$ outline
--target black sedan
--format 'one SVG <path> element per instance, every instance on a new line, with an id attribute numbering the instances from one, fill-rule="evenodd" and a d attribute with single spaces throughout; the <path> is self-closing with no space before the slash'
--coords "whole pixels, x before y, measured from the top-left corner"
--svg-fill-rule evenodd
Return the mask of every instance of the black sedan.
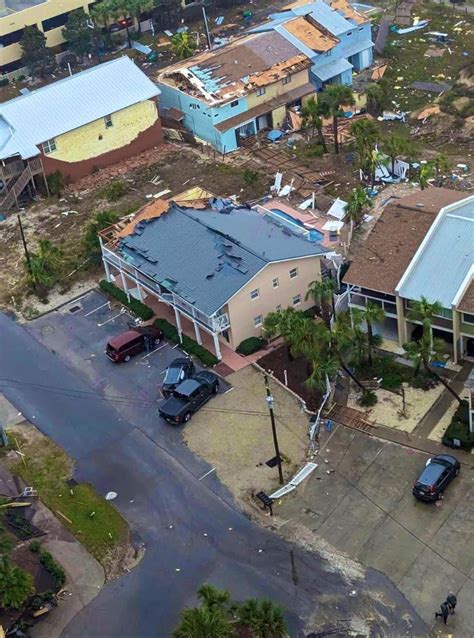
<path id="1" fill-rule="evenodd" d="M 174 424 L 179 424 L 189 421 L 193 413 L 197 411 L 203 404 L 207 402 L 212 395 L 217 394 L 219 386 L 219 378 L 213 373 L 209 371 L 203 371 L 191 378 L 187 379 L 178 385 L 169 398 L 168 398 L 159 406 L 159 414 L 167 421 Z"/>
<path id="2" fill-rule="evenodd" d="M 412 491 L 414 496 L 418 499 L 429 502 L 437 501 L 451 481 L 459 474 L 460 468 L 460 463 L 454 456 L 443 454 L 431 457 L 416 482 Z"/>
<path id="3" fill-rule="evenodd" d="M 190 358 L 177 358 L 171 362 L 167 369 L 166 369 L 164 378 L 161 389 L 162 396 L 165 398 L 169 397 L 179 384 L 186 379 L 190 378 L 194 374 L 195 370 L 194 364 Z"/>

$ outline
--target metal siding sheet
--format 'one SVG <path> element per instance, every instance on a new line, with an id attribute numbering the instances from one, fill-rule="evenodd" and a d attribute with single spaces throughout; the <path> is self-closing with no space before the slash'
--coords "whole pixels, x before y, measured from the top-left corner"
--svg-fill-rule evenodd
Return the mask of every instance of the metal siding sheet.
<path id="1" fill-rule="evenodd" d="M 312 73 L 323 82 L 329 79 L 346 71 L 352 70 L 353 66 L 346 60 L 342 58 L 331 62 L 318 68 L 314 65 L 311 69 Z"/>

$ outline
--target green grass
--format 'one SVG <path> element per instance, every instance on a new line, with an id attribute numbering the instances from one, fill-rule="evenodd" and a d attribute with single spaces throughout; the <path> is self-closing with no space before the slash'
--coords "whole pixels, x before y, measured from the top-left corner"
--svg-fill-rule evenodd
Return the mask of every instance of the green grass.
<path id="1" fill-rule="evenodd" d="M 39 434 L 35 435 L 31 440 L 20 442 L 21 450 L 25 455 L 23 460 L 15 464 L 11 470 L 22 478 L 26 483 L 38 491 L 38 495 L 47 507 L 51 510 L 64 526 L 70 530 L 93 556 L 100 562 L 119 544 L 127 539 L 128 531 L 127 523 L 115 508 L 95 491 L 91 485 L 83 483 L 72 488 L 68 486 L 66 481 L 72 476 L 72 462 L 65 452 L 48 439 Z"/>
<path id="2" fill-rule="evenodd" d="M 431 3 L 416 6 L 412 13 L 412 17 L 416 15 L 422 19 L 430 18 L 429 27 L 424 30 L 405 35 L 390 34 L 385 52 L 389 66 L 384 76 L 388 89 L 389 99 L 399 104 L 402 110 L 415 110 L 435 100 L 436 94 L 408 88 L 412 82 L 417 81 L 454 84 L 460 70 L 472 63 L 472 54 L 474 47 L 474 16 L 470 14 L 466 15 L 455 12 L 448 6 L 442 6 Z M 444 47 L 429 40 L 429 36 L 424 34 L 428 31 L 442 31 L 453 41 L 448 44 L 453 54 L 451 56 L 447 50 L 442 57 L 423 57 L 429 46 Z M 454 31 L 454 25 L 461 20 L 467 21 L 461 26 L 462 31 Z M 463 51 L 471 52 L 469 57 L 463 56 Z M 446 77 L 437 77 L 440 73 Z M 394 89 L 398 85 L 401 89 Z"/>

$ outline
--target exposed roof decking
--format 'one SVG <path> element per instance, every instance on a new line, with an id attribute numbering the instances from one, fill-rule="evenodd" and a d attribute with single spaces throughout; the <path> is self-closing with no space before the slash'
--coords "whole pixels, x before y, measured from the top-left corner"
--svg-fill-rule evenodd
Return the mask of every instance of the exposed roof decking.
<path id="1" fill-rule="evenodd" d="M 335 10 L 343 13 L 345 18 L 352 21 L 358 25 L 363 24 L 368 22 L 367 18 L 353 7 L 347 0 L 332 0 L 330 3 L 330 7 Z"/>
<path id="2" fill-rule="evenodd" d="M 298 38 L 302 43 L 313 51 L 318 52 L 324 52 L 330 50 L 339 43 L 338 39 L 317 26 L 311 19 L 306 16 L 300 16 L 284 23 L 283 28 L 291 34 Z"/>

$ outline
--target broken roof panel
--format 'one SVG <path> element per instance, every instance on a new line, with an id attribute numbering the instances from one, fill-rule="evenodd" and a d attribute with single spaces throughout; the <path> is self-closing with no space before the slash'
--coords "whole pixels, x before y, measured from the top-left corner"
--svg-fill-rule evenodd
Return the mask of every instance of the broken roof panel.
<path id="1" fill-rule="evenodd" d="M 313 66 L 311 70 L 314 75 L 320 80 L 324 82 L 331 78 L 344 72 L 352 69 L 353 65 L 349 63 L 346 59 L 340 58 L 342 59 L 337 59 L 319 67 Z"/>
<path id="2" fill-rule="evenodd" d="M 346 0 L 333 0 L 329 3 L 331 8 L 342 13 L 346 19 L 350 20 L 358 25 L 365 23 L 368 21 L 366 17 L 358 11 Z"/>
<path id="3" fill-rule="evenodd" d="M 283 28 L 294 36 L 307 47 L 316 52 L 325 52 L 335 47 L 339 42 L 338 38 L 334 37 L 324 29 L 318 27 L 317 23 L 309 16 L 300 16 L 284 23 Z"/>

